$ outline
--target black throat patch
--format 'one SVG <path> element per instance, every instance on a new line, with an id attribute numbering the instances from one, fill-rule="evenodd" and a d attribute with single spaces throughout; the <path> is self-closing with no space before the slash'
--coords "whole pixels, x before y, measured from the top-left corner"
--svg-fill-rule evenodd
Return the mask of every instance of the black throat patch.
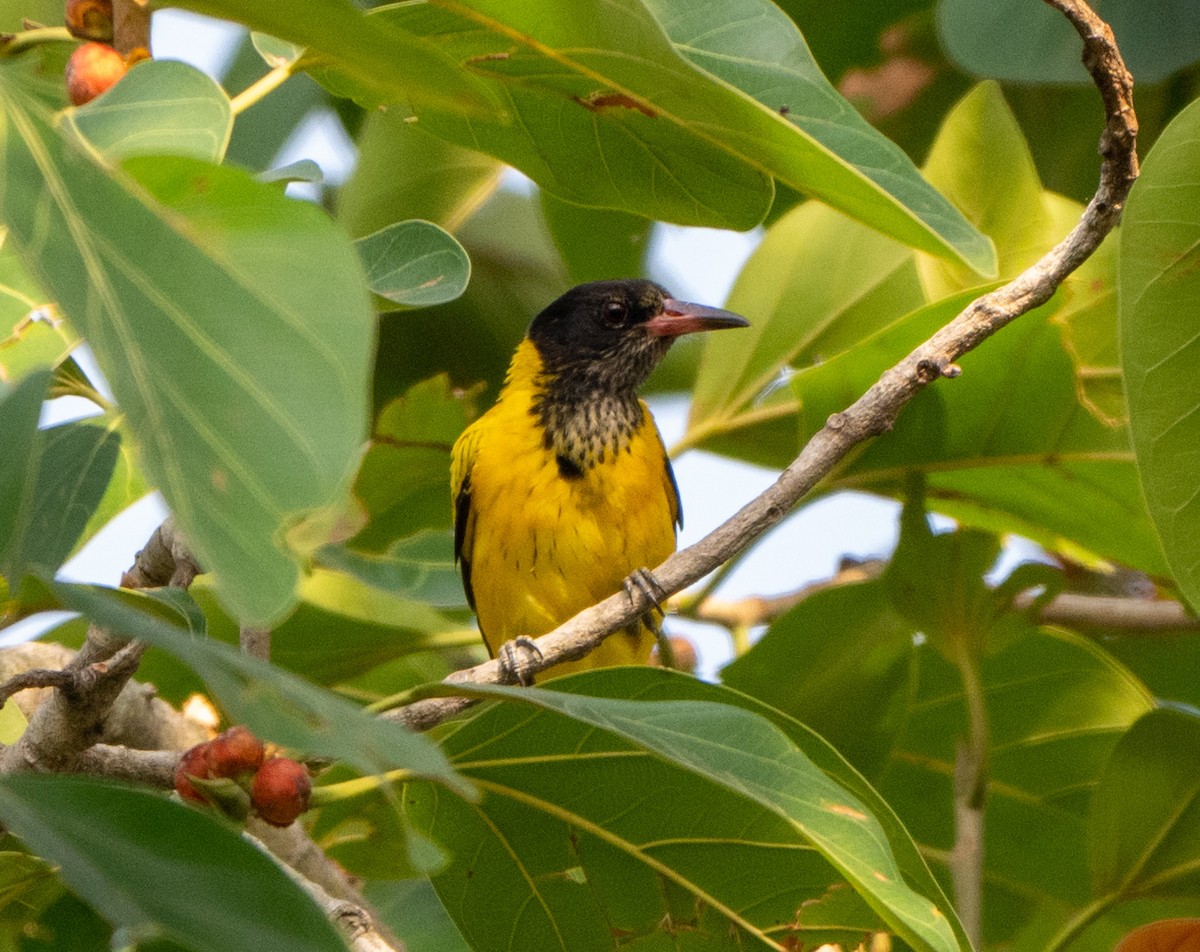
<path id="1" fill-rule="evenodd" d="M 544 447 L 554 452 L 560 475 L 569 480 L 579 479 L 595 466 L 613 461 L 623 452 L 628 450 L 637 431 L 644 424 L 644 409 L 634 393 L 622 394 L 592 390 L 574 390 L 554 385 L 559 381 L 550 381 L 534 401 L 531 411 L 544 431 Z"/>

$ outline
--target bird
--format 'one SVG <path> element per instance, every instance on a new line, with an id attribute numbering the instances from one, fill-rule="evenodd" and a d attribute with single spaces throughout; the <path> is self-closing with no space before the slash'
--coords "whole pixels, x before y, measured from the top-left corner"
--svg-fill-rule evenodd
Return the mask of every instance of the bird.
<path id="1" fill-rule="evenodd" d="M 574 287 L 540 311 L 517 347 L 496 403 L 461 433 L 453 448 L 451 471 L 455 555 L 467 597 L 491 656 L 499 659 L 505 679 L 530 684 L 526 671 L 538 653 L 531 639 L 547 633 L 583 609 L 634 584 L 653 596 L 657 586 L 648 570 L 673 554 L 682 520 L 678 488 L 661 435 L 638 390 L 679 335 L 748 326 L 745 318 L 724 310 L 677 300 L 662 286 L 646 279 L 596 281 Z M 542 674 L 555 676 L 589 668 L 648 662 L 658 629 L 649 617 L 610 637 L 583 660 L 557 664 Z"/>

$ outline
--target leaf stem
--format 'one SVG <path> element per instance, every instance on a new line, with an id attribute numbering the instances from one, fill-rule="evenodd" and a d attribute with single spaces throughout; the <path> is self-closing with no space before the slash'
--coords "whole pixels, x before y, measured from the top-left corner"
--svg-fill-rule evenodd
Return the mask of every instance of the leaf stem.
<path id="1" fill-rule="evenodd" d="M 12 55 L 43 44 L 59 42 L 74 43 L 79 41 L 64 27 L 40 27 L 26 30 L 11 35 L 7 42 L 0 42 L 0 56 Z"/>
<path id="2" fill-rule="evenodd" d="M 1097 899 L 1081 909 L 1072 917 L 1046 946 L 1045 952 L 1057 952 L 1064 949 L 1078 937 L 1081 932 L 1112 905 L 1114 897 L 1110 895 Z"/>
<path id="3" fill-rule="evenodd" d="M 987 789 L 990 739 L 984 691 L 978 668 L 979 654 L 975 649 L 981 642 L 969 632 L 960 632 L 954 640 L 954 658 L 962 679 L 968 719 L 967 739 L 958 745 L 955 768 L 954 785 L 955 842 L 948 859 L 955 895 L 956 906 L 965 931 L 975 948 L 979 948 L 982 936 L 982 913 L 983 831 Z"/>
<path id="4" fill-rule="evenodd" d="M 337 783 L 314 787 L 310 802 L 311 806 L 321 806 L 353 799 L 365 795 L 392 784 L 413 779 L 416 775 L 413 771 L 406 769 L 396 769 L 380 775 L 368 775 Z"/>
<path id="5" fill-rule="evenodd" d="M 251 106 L 258 102 L 280 86 L 292 75 L 295 63 L 287 63 L 274 68 L 230 100 L 231 111 L 234 116 L 239 115 Z"/>

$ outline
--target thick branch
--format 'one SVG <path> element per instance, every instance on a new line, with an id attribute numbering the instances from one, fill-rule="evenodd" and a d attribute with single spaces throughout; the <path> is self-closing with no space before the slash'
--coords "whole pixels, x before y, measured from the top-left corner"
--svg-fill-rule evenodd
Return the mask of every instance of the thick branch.
<path id="1" fill-rule="evenodd" d="M 1099 187 L 1076 227 L 1038 262 L 1004 286 L 977 299 L 947 325 L 888 371 L 848 410 L 832 415 L 776 483 L 700 542 L 675 554 L 653 571 L 658 583 L 668 594 L 681 591 L 744 550 L 754 540 L 774 526 L 856 446 L 891 429 L 904 406 L 939 376 L 957 376 L 961 371 L 954 362 L 1021 315 L 1047 301 L 1065 278 L 1090 256 L 1117 223 L 1130 187 L 1137 176 L 1136 121 L 1132 101 L 1132 82 L 1109 28 L 1082 0 L 1047 0 L 1067 17 L 1084 40 L 1084 61 L 1102 95 L 1107 123 L 1099 143 L 1102 160 Z M 533 673 L 586 655 L 608 635 L 632 622 L 651 608 L 648 597 L 637 590 L 616 595 L 582 612 L 535 642 L 543 655 L 532 667 Z M 445 698 L 417 702 L 385 715 L 419 729 L 430 728 L 468 705 L 464 698 Z M 448 683 L 498 683 L 501 679 L 500 665 L 494 660 L 450 676 Z"/>
<path id="2" fill-rule="evenodd" d="M 73 771 L 77 757 L 102 738 L 110 713 L 138 666 L 144 646 L 119 637 L 93 624 L 80 651 L 63 668 L 64 682 L 37 708 L 21 738 L 0 753 L 0 774 L 24 770 L 52 772 Z M 173 521 L 168 519 L 158 528 L 123 577 L 122 584 L 129 588 L 154 587 L 170 584 L 189 584 L 198 570 L 174 529 Z"/>

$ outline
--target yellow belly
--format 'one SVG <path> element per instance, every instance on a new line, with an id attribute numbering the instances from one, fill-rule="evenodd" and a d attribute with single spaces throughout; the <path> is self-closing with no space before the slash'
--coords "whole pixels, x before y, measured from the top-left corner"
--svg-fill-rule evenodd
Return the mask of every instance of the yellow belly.
<path id="1" fill-rule="evenodd" d="M 476 423 L 478 441 L 469 475 L 474 529 L 469 541 L 472 583 L 479 625 L 493 655 L 501 644 L 518 636 L 536 637 L 549 631 L 583 609 L 621 590 L 625 578 L 636 568 L 657 566 L 674 551 L 676 502 L 660 438 L 647 410 L 644 423 L 626 450 L 573 479 L 561 475 L 553 453 L 546 448 L 525 400 L 511 393 Z M 653 634 L 641 624 L 632 632 L 615 634 L 585 660 L 556 666 L 549 674 L 600 666 L 647 662 L 653 643 Z"/>

